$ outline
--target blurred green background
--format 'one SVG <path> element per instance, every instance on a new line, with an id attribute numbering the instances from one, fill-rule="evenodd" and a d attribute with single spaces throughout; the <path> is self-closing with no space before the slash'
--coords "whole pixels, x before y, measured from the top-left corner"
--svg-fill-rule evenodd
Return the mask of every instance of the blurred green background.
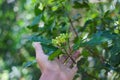
<path id="1" fill-rule="evenodd" d="M 35 60 L 34 53 L 33 49 L 30 42 L 27 42 L 27 38 L 30 34 L 31 31 L 26 28 L 26 27 L 30 22 L 31 20 L 34 16 L 33 12 L 34 6 L 35 5 L 34 0 L 0 0 L 0 80 L 38 80 L 39 76 L 40 76 L 40 72 L 37 67 L 36 64 L 31 67 L 26 68 L 23 66 L 27 64 L 25 63 L 28 62 Z"/>

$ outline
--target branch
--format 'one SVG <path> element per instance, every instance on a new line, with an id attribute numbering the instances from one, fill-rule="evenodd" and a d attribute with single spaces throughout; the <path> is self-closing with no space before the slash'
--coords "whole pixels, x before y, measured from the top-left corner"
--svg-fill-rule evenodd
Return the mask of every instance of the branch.
<path id="1" fill-rule="evenodd" d="M 64 50 L 69 58 L 73 61 L 73 63 L 77 64 L 76 63 L 75 61 L 70 54 L 68 53 L 66 49 L 64 49 Z"/>
<path id="2" fill-rule="evenodd" d="M 78 36 L 78 35 L 77 31 L 76 31 L 72 21 L 68 13 L 67 12 L 67 16 L 71 25 L 71 27 L 76 36 L 77 38 Z M 65 8 L 65 7 L 61 1 L 61 4 L 63 8 L 64 10 Z"/>
<path id="3" fill-rule="evenodd" d="M 70 55 L 72 51 L 72 49 L 70 45 L 70 39 L 68 39 L 68 45 Z"/>
<path id="4" fill-rule="evenodd" d="M 66 53 L 68 57 L 65 61 L 69 58 L 73 61 L 72 62 L 76 64 L 75 60 L 74 60 L 70 54 L 69 54 L 65 48 L 58 47 L 62 50 L 65 50 L 62 52 Z"/>
<path id="5" fill-rule="evenodd" d="M 76 36 L 77 38 L 78 36 L 78 35 L 77 31 L 76 31 L 72 21 L 69 15 L 67 15 L 70 23 L 71 25 L 71 27 L 74 32 Z"/>

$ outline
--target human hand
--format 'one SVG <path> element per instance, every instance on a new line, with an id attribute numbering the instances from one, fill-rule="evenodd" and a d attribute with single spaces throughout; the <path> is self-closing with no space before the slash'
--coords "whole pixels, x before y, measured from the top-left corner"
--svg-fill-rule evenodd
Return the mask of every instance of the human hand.
<path id="1" fill-rule="evenodd" d="M 64 56 L 59 59 L 55 59 L 54 61 L 50 61 L 48 60 L 48 56 L 44 54 L 43 49 L 42 51 L 42 47 L 39 42 L 34 42 L 33 45 L 35 49 L 36 53 L 36 59 L 42 73 L 40 80 L 72 80 L 73 79 L 75 74 L 77 70 L 77 67 L 76 66 L 72 68 L 69 67 L 74 63 L 70 60 L 65 64 L 64 65 L 64 61 L 65 61 L 67 57 L 65 56 Z M 78 58 L 78 56 L 80 52 L 76 52 L 73 56 L 72 54 L 73 59 Z"/>

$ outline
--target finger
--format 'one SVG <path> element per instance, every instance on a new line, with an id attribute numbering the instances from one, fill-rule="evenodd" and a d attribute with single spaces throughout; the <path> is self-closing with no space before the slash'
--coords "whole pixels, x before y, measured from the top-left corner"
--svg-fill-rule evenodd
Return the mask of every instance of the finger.
<path id="1" fill-rule="evenodd" d="M 55 60 L 59 66 L 60 70 L 62 70 L 69 71 L 70 69 L 64 65 L 64 64 L 60 62 L 61 61 L 57 59 Z"/>
<path id="2" fill-rule="evenodd" d="M 69 58 L 65 65 L 66 67 L 71 68 L 72 68 L 73 61 Z"/>
<path id="3" fill-rule="evenodd" d="M 72 69 L 72 74 L 75 75 L 78 69 L 77 66 L 74 66 Z"/>
<path id="4" fill-rule="evenodd" d="M 78 57 L 79 59 L 80 55 L 80 51 L 78 49 L 77 52 L 76 50 L 74 54 L 72 54 L 72 57 L 75 62 L 76 61 Z M 72 68 L 74 66 L 74 62 L 69 58 L 66 63 L 65 65 L 70 68 Z"/>
<path id="5" fill-rule="evenodd" d="M 63 64 L 65 63 L 68 58 L 66 55 L 62 55 L 59 59 L 59 62 Z"/>
<path id="6" fill-rule="evenodd" d="M 43 53 L 45 52 L 43 52 L 41 44 L 38 42 L 33 42 L 33 47 L 35 48 L 36 56 L 37 63 L 38 63 L 41 70 L 42 72 L 46 66 L 47 66 L 49 61 L 48 60 L 48 56 Z"/>
<path id="7" fill-rule="evenodd" d="M 72 56 L 73 59 L 75 60 L 80 57 L 80 51 L 78 49 L 77 52 L 76 50 Z"/>

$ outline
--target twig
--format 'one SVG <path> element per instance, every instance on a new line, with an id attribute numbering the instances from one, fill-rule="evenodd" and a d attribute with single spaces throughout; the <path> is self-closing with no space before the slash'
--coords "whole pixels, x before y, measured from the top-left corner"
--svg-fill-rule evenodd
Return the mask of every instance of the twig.
<path id="1" fill-rule="evenodd" d="M 73 63 L 77 64 L 76 63 L 75 61 L 67 51 L 65 48 L 64 50 L 69 57 L 73 62 Z"/>
<path id="2" fill-rule="evenodd" d="M 68 38 L 68 44 L 69 52 L 71 55 L 72 51 L 70 44 L 70 40 Z"/>
<path id="3" fill-rule="evenodd" d="M 78 34 L 74 27 L 73 23 L 69 15 L 67 15 L 70 23 L 71 25 L 71 27 L 74 32 L 76 36 L 77 38 L 78 36 Z"/>
<path id="4" fill-rule="evenodd" d="M 68 13 L 67 12 L 67 16 L 71 25 L 71 27 L 76 36 L 77 38 L 78 36 L 78 35 L 77 31 L 76 31 L 72 21 Z M 61 3 L 61 4 L 63 8 L 64 10 L 65 8 L 62 2 Z"/>
<path id="5" fill-rule="evenodd" d="M 73 63 L 77 64 L 76 63 L 75 61 L 67 51 L 65 48 L 58 47 L 62 50 L 65 50 L 63 52 L 67 54 L 68 57 L 65 61 L 69 58 L 73 61 Z"/>

